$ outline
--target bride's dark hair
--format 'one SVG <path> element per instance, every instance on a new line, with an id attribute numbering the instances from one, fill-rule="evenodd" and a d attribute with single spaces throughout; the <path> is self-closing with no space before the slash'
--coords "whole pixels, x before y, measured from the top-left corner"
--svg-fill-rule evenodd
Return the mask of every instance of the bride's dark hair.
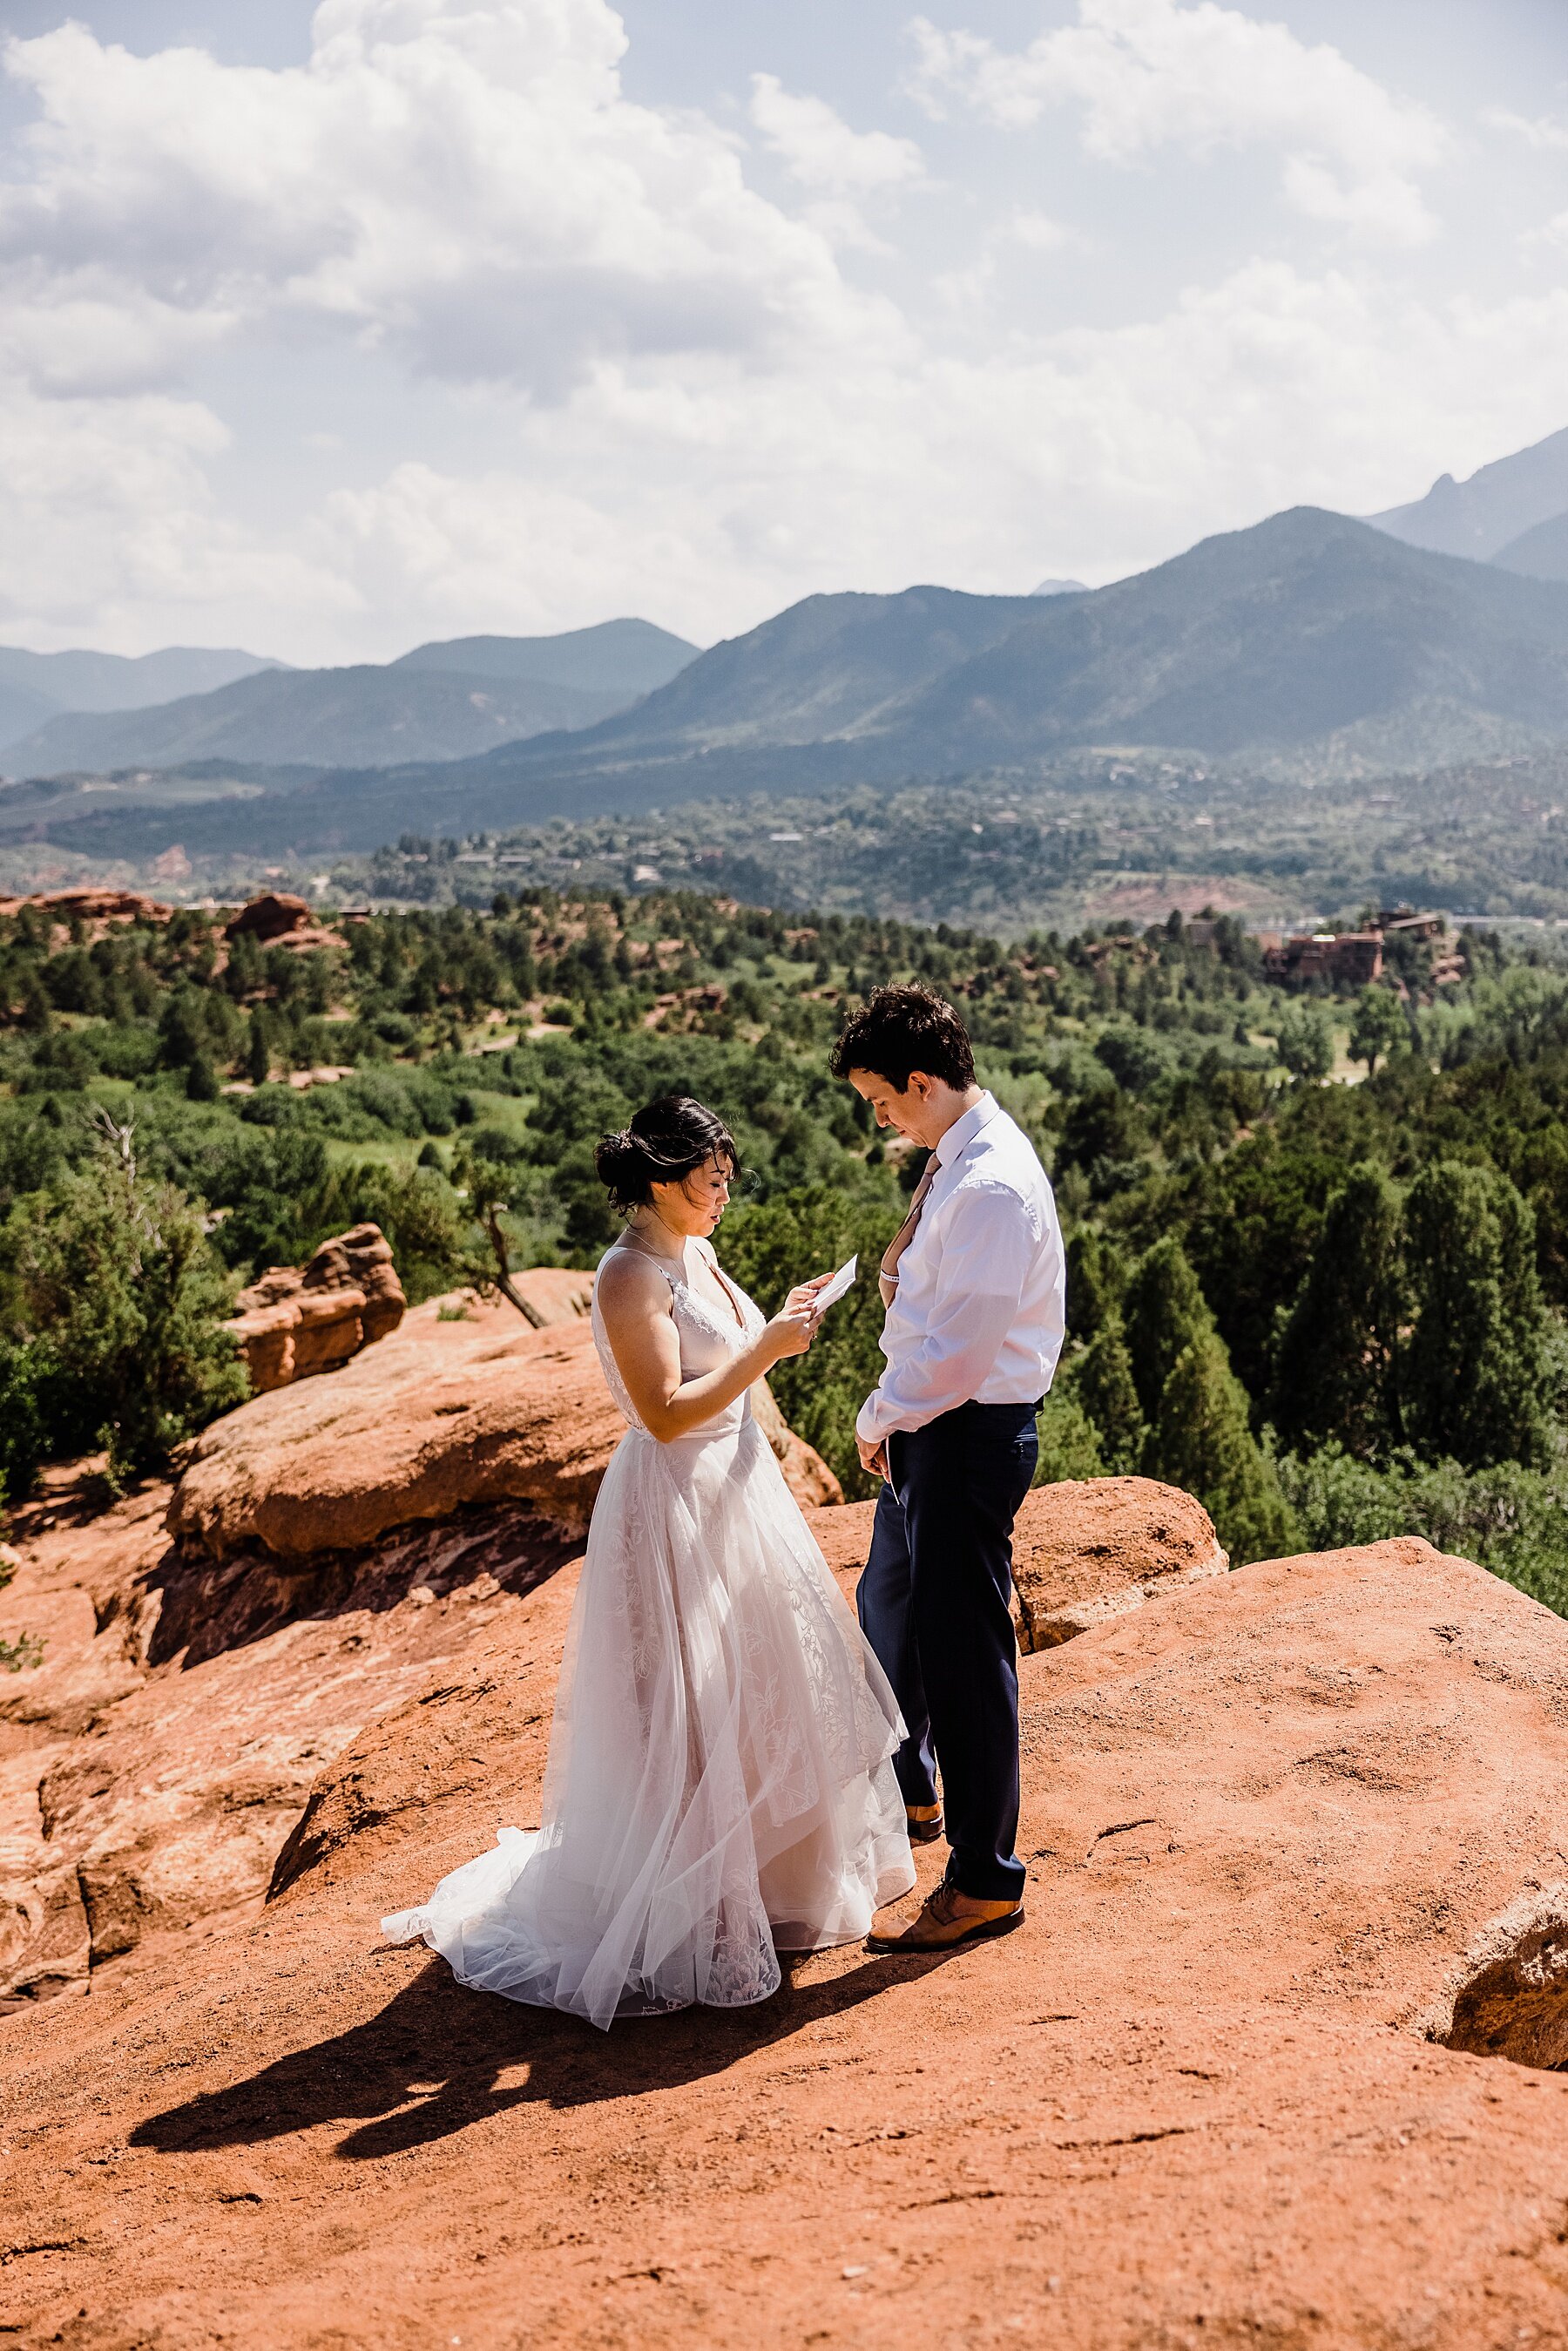
<path id="1" fill-rule="evenodd" d="M 739 1154 L 730 1131 L 717 1116 L 691 1097 L 670 1095 L 657 1100 L 636 1113 L 627 1129 L 602 1137 L 595 1148 L 596 1167 L 616 1213 L 626 1216 L 638 1207 L 650 1204 L 653 1184 L 684 1180 L 712 1157 L 727 1162 L 732 1178 L 740 1172 Z"/>

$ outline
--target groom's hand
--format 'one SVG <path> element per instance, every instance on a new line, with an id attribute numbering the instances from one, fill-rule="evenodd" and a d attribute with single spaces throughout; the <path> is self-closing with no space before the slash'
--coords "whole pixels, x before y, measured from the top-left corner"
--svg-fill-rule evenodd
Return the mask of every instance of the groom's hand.
<path id="1" fill-rule="evenodd" d="M 857 1435 L 857 1441 L 860 1462 L 867 1474 L 885 1480 L 888 1474 L 885 1440 L 870 1441 Z"/>

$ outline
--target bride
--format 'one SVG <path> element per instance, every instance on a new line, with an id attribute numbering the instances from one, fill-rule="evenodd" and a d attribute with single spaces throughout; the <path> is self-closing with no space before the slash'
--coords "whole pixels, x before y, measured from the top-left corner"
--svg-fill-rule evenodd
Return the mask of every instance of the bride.
<path id="1" fill-rule="evenodd" d="M 607 1383 L 629 1429 L 611 1459 L 595 1510 L 566 1646 L 537 1833 L 502 1828 L 496 1847 L 442 1878 L 424 1906 L 382 1921 L 392 1939 L 424 1938 L 466 1985 L 578 2013 L 597 2025 L 696 2002 L 731 2008 L 767 1998 L 781 1983 L 778 1953 L 812 1950 L 862 1938 L 876 1910 L 914 1885 L 904 1808 L 890 1763 L 903 1729 L 890 1687 L 839 1593 L 751 1409 L 750 1387 L 782 1358 L 805 1353 L 814 1333 L 815 1281 L 795 1288 L 771 1322 L 722 1271 L 709 1239 L 724 1210 L 738 1156 L 725 1126 L 695 1101 L 671 1097 L 652 1103 L 597 1146 L 597 1167 L 628 1228 L 600 1262 L 592 1327 Z"/>

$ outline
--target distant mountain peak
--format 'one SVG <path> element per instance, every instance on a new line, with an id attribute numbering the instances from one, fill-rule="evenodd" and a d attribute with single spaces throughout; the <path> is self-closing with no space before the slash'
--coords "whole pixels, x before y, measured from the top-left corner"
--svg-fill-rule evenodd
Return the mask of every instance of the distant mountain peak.
<path id="1" fill-rule="evenodd" d="M 1423 498 L 1369 517 L 1366 519 L 1389 535 L 1426 549 L 1485 561 L 1501 560 L 1512 542 L 1568 511 L 1568 430 L 1567 426 L 1532 445 L 1484 465 L 1461 482 L 1448 471 L 1439 475 Z"/>
<path id="2" fill-rule="evenodd" d="M 621 617 L 583 628 L 543 636 L 478 635 L 421 644 L 389 665 L 395 670 L 445 670 L 503 679 L 506 682 L 635 697 L 665 684 L 699 654 L 700 647 L 641 618 Z"/>

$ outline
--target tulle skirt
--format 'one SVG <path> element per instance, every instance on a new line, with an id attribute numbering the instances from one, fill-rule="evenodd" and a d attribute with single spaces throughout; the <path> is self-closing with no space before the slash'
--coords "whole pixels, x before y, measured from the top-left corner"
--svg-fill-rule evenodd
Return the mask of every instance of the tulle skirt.
<path id="1" fill-rule="evenodd" d="M 424 1905 L 382 1921 L 392 1939 L 423 1938 L 467 1985 L 572 2011 L 597 2024 L 694 2003 L 732 2007 L 765 1999 L 780 1985 L 778 1953 L 817 1949 L 864 1937 L 875 1911 L 914 1885 L 904 1809 L 890 1762 L 903 1731 L 891 1689 L 832 1578 L 760 1430 L 748 1416 L 736 1429 L 666 1445 L 633 1429 L 613 1457 L 597 1503 L 567 1637 L 537 1833 L 503 1826 L 495 1847 L 443 1877 Z"/>

